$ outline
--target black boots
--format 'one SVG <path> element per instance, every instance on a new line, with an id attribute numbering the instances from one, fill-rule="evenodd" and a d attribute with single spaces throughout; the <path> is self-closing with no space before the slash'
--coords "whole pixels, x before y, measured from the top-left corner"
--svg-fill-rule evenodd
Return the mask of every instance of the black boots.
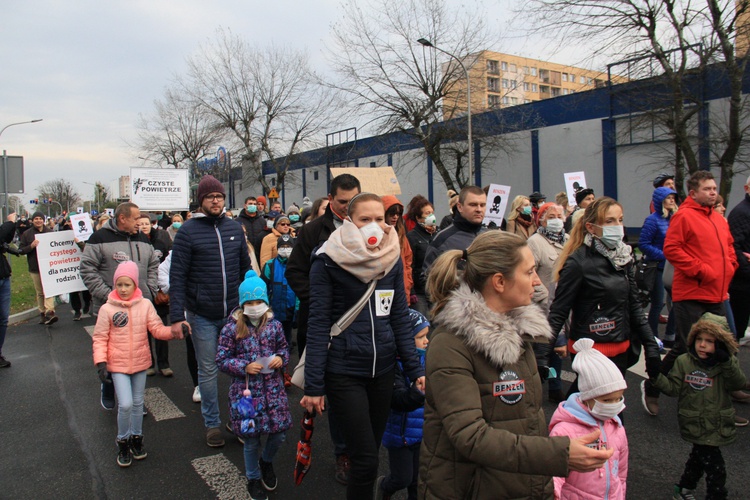
<path id="1" fill-rule="evenodd" d="M 117 440 L 118 450 L 117 460 L 117 464 L 121 467 L 129 467 L 132 462 L 132 458 L 128 439 L 121 440 Z"/>
<path id="2" fill-rule="evenodd" d="M 147 457 L 147 453 L 143 445 L 143 436 L 141 435 L 137 436 L 133 434 L 130 438 L 130 450 L 134 459 L 139 460 L 145 459 Z"/>

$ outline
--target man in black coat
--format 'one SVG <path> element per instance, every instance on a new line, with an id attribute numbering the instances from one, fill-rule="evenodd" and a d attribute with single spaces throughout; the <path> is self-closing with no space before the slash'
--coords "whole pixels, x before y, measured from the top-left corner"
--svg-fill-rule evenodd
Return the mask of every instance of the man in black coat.
<path id="1" fill-rule="evenodd" d="M 333 179 L 328 197 L 329 203 L 324 214 L 305 225 L 299 231 L 296 244 L 288 261 L 285 275 L 288 283 L 300 301 L 297 324 L 297 339 L 298 351 L 301 357 L 306 343 L 307 324 L 309 315 L 309 302 L 311 256 L 313 251 L 329 238 L 330 234 L 343 224 L 343 220 L 347 215 L 349 201 L 361 192 L 361 187 L 357 178 L 349 174 L 341 174 Z M 334 452 L 337 458 L 336 475 L 336 480 L 345 485 L 348 479 L 348 457 L 339 428 L 335 424 L 335 415 L 329 414 L 329 425 L 334 446 Z"/>
<path id="2" fill-rule="evenodd" d="M 739 266 L 734 275 L 729 288 L 730 303 L 734 316 L 738 339 L 742 345 L 750 342 L 750 337 L 744 337 L 750 318 L 750 176 L 744 186 L 745 197 L 738 205 L 733 208 L 728 217 L 730 231 L 734 240 L 734 246 Z"/>
<path id="3" fill-rule="evenodd" d="M 259 208 L 257 200 L 254 196 L 250 196 L 245 199 L 245 206 L 236 219 L 242 224 L 245 229 L 247 241 L 253 245 L 256 258 L 260 262 L 260 251 L 263 238 L 268 234 L 266 231 L 267 224 L 262 212 Z"/>
<path id="4" fill-rule="evenodd" d="M 11 293 L 10 280 L 12 271 L 10 264 L 4 254 L 11 253 L 15 255 L 20 255 L 18 251 L 7 246 L 12 241 L 16 231 L 16 214 L 12 213 L 8 215 L 6 222 L 0 225 L 0 368 L 11 367 L 11 362 L 5 359 L 2 354 L 2 350 L 6 334 L 10 310 Z"/>

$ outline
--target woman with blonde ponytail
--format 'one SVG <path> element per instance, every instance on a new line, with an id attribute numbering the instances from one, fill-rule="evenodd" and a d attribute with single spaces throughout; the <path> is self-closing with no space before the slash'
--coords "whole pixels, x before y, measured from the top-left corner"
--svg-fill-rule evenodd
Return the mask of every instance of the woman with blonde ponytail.
<path id="1" fill-rule="evenodd" d="M 533 347 L 534 343 L 549 344 L 552 337 L 546 318 L 539 307 L 531 304 L 535 286 L 541 284 L 535 270 L 535 259 L 522 237 L 498 231 L 479 234 L 466 251 L 448 250 L 435 261 L 428 277 L 427 291 L 434 305 L 432 338 L 427 353 L 424 425 L 420 462 L 419 498 L 461 499 L 530 498 L 553 498 L 552 476 L 567 476 L 570 470 L 591 471 L 603 466 L 613 451 L 589 449 L 586 444 L 598 439 L 599 431 L 580 438 L 548 437 L 545 416 L 541 407 L 543 391 Z"/>

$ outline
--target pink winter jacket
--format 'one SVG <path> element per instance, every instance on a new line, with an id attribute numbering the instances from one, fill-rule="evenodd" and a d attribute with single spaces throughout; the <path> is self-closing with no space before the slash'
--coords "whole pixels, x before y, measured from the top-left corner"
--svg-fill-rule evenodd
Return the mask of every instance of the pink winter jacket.
<path id="1" fill-rule="evenodd" d="M 549 426 L 550 436 L 567 436 L 573 439 L 590 433 L 597 429 L 601 431 L 599 440 L 609 449 L 614 448 L 614 452 L 603 468 L 587 473 L 571 471 L 567 477 L 554 477 L 555 499 L 593 500 L 604 499 L 624 500 L 626 496 L 626 484 L 628 465 L 628 443 L 625 430 L 618 417 L 602 422 L 594 418 L 580 400 L 579 393 L 574 393 L 565 401 L 561 403 L 553 415 Z"/>
<path id="2" fill-rule="evenodd" d="M 93 335 L 93 352 L 94 364 L 105 361 L 109 372 L 132 374 L 148 369 L 151 365 L 151 355 L 147 334 L 149 330 L 155 338 L 163 340 L 173 340 L 170 327 L 163 324 L 150 301 L 143 298 L 139 288 L 134 298 L 129 301 L 121 301 L 114 290 L 109 294 L 107 303 L 100 308 Z"/>

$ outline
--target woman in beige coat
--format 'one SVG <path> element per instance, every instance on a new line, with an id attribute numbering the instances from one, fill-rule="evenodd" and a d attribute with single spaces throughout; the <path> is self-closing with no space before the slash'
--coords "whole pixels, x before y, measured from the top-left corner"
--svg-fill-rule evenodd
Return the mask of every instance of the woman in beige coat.
<path id="1" fill-rule="evenodd" d="M 566 476 L 570 470 L 591 471 L 602 466 L 613 451 L 589 449 L 585 444 L 596 441 L 599 431 L 574 440 L 564 437 L 549 438 L 542 408 L 542 384 L 532 346 L 534 342 L 549 342 L 552 336 L 544 315 L 536 305 L 531 305 L 534 286 L 540 284 L 531 252 L 523 238 L 500 231 L 489 231 L 478 236 L 466 251 L 448 250 L 434 263 L 428 278 L 428 293 L 435 304 L 433 336 L 427 353 L 425 419 L 421 451 L 419 497 L 446 499 L 553 498 L 552 476 Z M 463 275 L 457 275 L 458 262 L 465 262 Z"/>

